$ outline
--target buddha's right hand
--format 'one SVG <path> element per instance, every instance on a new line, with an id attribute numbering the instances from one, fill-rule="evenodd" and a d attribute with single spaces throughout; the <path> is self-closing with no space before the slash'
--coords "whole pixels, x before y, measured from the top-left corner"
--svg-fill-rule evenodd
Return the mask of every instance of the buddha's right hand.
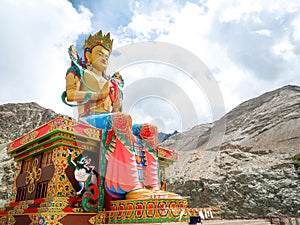
<path id="1" fill-rule="evenodd" d="M 99 99 L 103 99 L 108 97 L 110 89 L 110 81 L 107 81 L 103 86 L 101 90 L 99 95 Z"/>

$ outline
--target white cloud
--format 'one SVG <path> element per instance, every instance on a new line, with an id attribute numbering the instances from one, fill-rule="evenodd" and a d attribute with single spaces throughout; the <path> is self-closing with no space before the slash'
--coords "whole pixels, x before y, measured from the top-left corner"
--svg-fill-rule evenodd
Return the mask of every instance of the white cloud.
<path id="1" fill-rule="evenodd" d="M 293 28 L 292 36 L 295 41 L 300 41 L 300 15 L 297 17 L 296 17 L 292 23 L 292 30 Z"/>
<path id="2" fill-rule="evenodd" d="M 154 119 L 160 117 L 166 119 L 171 117 L 173 121 L 179 120 L 182 122 L 176 122 L 177 130 L 190 128 L 197 123 L 213 122 L 210 106 L 211 106 L 207 99 L 206 93 L 204 93 L 202 87 L 197 84 L 190 76 L 172 65 L 167 65 L 159 63 L 152 63 L 146 62 L 140 64 L 131 66 L 120 71 L 121 73 L 126 79 L 124 94 L 125 111 L 129 112 L 138 107 L 141 107 L 142 102 L 149 102 L 151 99 L 154 107 L 147 107 L 147 111 L 146 115 L 152 115 Z M 138 120 L 143 118 L 144 114 L 138 115 L 137 113 L 133 113 L 133 121 Z M 166 127 L 166 129 L 170 129 L 174 127 L 174 123 L 172 126 Z M 128 89 L 134 89 L 133 95 Z M 170 112 L 176 110 L 175 114 Z"/>
<path id="3" fill-rule="evenodd" d="M 287 41 L 283 41 L 283 42 L 278 43 L 273 46 L 272 49 L 274 54 L 283 57 L 281 58 L 285 58 L 287 59 L 293 56 L 293 45 Z"/>
<path id="4" fill-rule="evenodd" d="M 299 5 L 296 0 L 287 2 L 279 0 L 271 1 L 250 0 L 246 1 L 219 1 L 211 0 L 201 5 L 197 5 L 188 1 L 178 7 L 174 1 L 168 1 L 169 9 L 149 6 L 147 12 L 135 8 L 132 22 L 122 31 L 130 31 L 133 37 L 140 37 L 132 39 L 136 41 L 152 39 L 176 44 L 194 53 L 215 73 L 215 77 L 219 83 L 224 96 L 227 110 L 231 109 L 241 102 L 271 89 L 279 88 L 287 83 L 284 77 L 294 84 L 300 84 L 297 74 L 299 73 L 294 52 L 299 44 L 290 40 L 290 33 L 296 41 L 299 31 L 298 26 Z M 158 32 L 153 35 L 153 30 Z M 300 52 L 300 46 L 297 51 Z"/>
<path id="5" fill-rule="evenodd" d="M 69 114 L 73 112 L 61 103 L 60 95 L 65 88 L 65 74 L 69 64 L 67 49 L 71 44 L 75 42 L 79 34 L 84 33 L 88 33 L 91 29 L 91 25 L 90 20 L 91 14 L 88 9 L 81 7 L 81 11 L 77 12 L 68 1 L 55 0 L 41 1 L 36 0 L 20 1 L 1 1 L 0 18 L 1 30 L 0 45 L 2 52 L 0 62 L 0 72 L 1 78 L 5 83 L 1 89 L 1 103 L 10 102 L 22 102 L 35 101 L 45 107 L 51 108 L 58 112 Z"/>
<path id="6" fill-rule="evenodd" d="M 238 10 L 239 12 L 225 22 L 217 15 L 223 15 L 227 10 L 221 7 L 217 9 L 215 19 L 212 24 L 213 27 L 211 35 L 215 41 L 222 45 L 226 46 L 229 58 L 233 62 L 239 67 L 244 70 L 252 72 L 252 76 L 260 79 L 271 80 L 273 81 L 284 75 L 290 68 L 290 59 L 291 53 L 295 47 L 289 40 L 290 35 L 293 31 L 292 22 L 294 17 L 299 14 L 299 7 L 294 4 L 292 13 L 286 9 L 291 9 L 291 2 L 275 1 L 265 1 L 257 5 L 258 1 L 240 1 L 239 4 L 229 6 L 230 10 Z"/>
<path id="7" fill-rule="evenodd" d="M 172 132 L 176 129 L 182 131 L 182 119 L 180 113 L 176 110 L 176 106 L 171 103 L 163 98 L 159 98 L 155 96 L 148 96 L 148 98 L 142 99 L 135 104 L 128 112 L 133 118 L 133 123 L 137 124 L 144 123 L 149 123 L 154 124 L 159 127 L 159 132 L 163 132 L 168 133 Z"/>
<path id="8" fill-rule="evenodd" d="M 255 31 L 257 34 L 265 36 L 270 37 L 272 33 L 270 30 L 266 29 L 263 29 Z"/>

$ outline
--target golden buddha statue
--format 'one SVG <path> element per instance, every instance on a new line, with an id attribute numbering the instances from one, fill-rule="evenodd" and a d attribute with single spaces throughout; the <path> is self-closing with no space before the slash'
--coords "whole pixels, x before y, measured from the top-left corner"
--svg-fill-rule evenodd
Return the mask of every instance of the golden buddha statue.
<path id="1" fill-rule="evenodd" d="M 86 117 L 84 116 L 103 113 L 120 112 L 122 108 L 121 90 L 118 87 L 118 83 L 106 76 L 106 70 L 108 63 L 108 59 L 111 53 L 113 41 L 110 38 L 110 34 L 102 35 L 102 31 L 100 31 L 94 35 L 90 35 L 83 46 L 85 66 L 79 58 L 76 50 L 74 46 L 70 47 L 69 51 L 71 58 L 76 66 L 72 65 L 66 75 L 66 97 L 68 102 L 75 102 L 79 103 L 78 108 L 79 118 Z M 123 81 L 120 74 L 118 72 L 116 77 Z"/>
<path id="2" fill-rule="evenodd" d="M 160 184 L 158 170 L 157 141 L 157 128 L 149 124 L 137 125 L 133 126 L 129 115 L 121 114 L 122 106 L 122 88 L 124 84 L 122 77 L 118 71 L 110 77 L 106 75 L 106 70 L 112 47 L 113 40 L 110 39 L 110 34 L 103 35 L 101 30 L 94 35 L 90 35 L 83 46 L 84 54 L 84 62 L 80 59 L 74 46 L 69 47 L 69 53 L 72 63 L 66 74 L 66 90 L 61 98 L 67 105 L 71 105 L 65 101 L 65 97 L 70 102 L 77 102 L 80 120 L 98 128 L 103 129 L 102 152 L 105 152 L 105 156 L 101 160 L 103 171 L 100 171 L 101 179 L 105 179 L 102 184 L 111 196 L 118 199 L 138 199 L 161 198 L 183 198 L 176 194 L 160 190 Z M 137 169 L 136 155 L 136 151 L 145 151 L 141 156 L 139 168 L 143 168 L 144 174 L 140 176 L 141 169 Z"/>

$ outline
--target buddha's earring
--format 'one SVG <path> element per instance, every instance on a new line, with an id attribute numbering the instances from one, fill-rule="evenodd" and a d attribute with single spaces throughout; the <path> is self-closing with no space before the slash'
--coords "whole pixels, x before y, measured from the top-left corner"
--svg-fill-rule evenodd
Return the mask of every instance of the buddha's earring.
<path id="1" fill-rule="evenodd" d="M 93 68 L 92 64 L 88 63 L 87 66 L 87 70 L 91 71 Z"/>

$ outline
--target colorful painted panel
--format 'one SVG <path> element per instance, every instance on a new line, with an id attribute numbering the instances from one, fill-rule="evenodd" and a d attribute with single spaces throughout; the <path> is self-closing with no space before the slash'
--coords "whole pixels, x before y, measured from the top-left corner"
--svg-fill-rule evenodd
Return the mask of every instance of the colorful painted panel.
<path id="1" fill-rule="evenodd" d="M 11 156 L 14 157 L 17 162 L 34 156 L 43 152 L 49 151 L 57 147 L 62 146 L 70 147 L 74 148 L 78 148 L 83 151 L 92 151 L 99 152 L 100 148 L 100 139 L 96 140 L 82 140 L 82 138 L 79 138 L 74 135 L 69 134 L 61 132 L 57 133 L 55 133 L 50 135 L 49 137 L 43 138 L 38 142 L 26 147 L 27 148 L 12 153 Z"/>
<path id="2" fill-rule="evenodd" d="M 76 136 L 85 138 L 90 139 L 99 140 L 101 134 L 99 129 L 93 127 L 85 124 L 81 124 L 75 121 L 63 117 L 59 117 L 55 119 L 26 134 L 12 142 L 8 146 L 7 152 L 10 154 L 16 152 L 20 150 L 23 151 L 27 147 L 55 133 L 62 132 L 66 133 L 70 133 Z"/>
<path id="3" fill-rule="evenodd" d="M 178 157 L 177 153 L 171 150 L 160 147 L 158 147 L 158 155 L 160 166 L 165 168 L 172 164 L 176 161 L 177 161 Z"/>
<path id="4" fill-rule="evenodd" d="M 149 200 L 135 200 L 127 201 L 129 200 L 113 201 L 111 203 L 111 210 L 108 214 L 108 223 L 122 223 L 159 222 L 166 222 L 187 221 L 188 219 L 187 215 L 183 215 L 180 219 L 181 212 L 186 210 L 187 204 L 187 200 L 183 199 L 153 199 Z"/>

